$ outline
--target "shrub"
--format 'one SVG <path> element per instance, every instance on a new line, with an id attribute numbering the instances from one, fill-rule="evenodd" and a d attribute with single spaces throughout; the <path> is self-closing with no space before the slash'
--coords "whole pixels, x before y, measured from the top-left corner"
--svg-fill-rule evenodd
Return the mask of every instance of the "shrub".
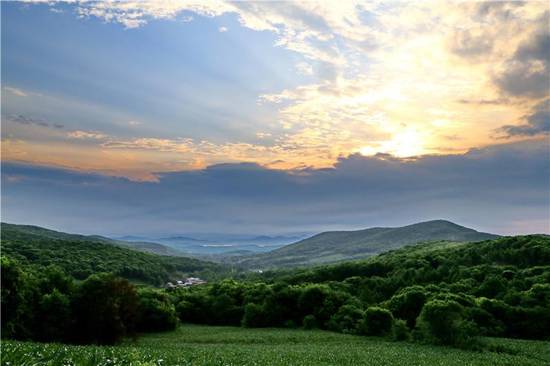
<path id="1" fill-rule="evenodd" d="M 184 322 L 202 324 L 208 324 L 212 322 L 210 315 L 211 312 L 209 299 L 206 295 L 199 293 L 193 293 L 187 294 L 186 292 L 186 296 L 182 297 L 176 306 L 176 311 L 180 320 Z"/>
<path id="2" fill-rule="evenodd" d="M 315 316 L 310 314 L 310 315 L 305 316 L 303 320 L 303 328 L 306 329 L 313 329 L 318 328 L 318 325 L 317 320 Z"/>
<path id="3" fill-rule="evenodd" d="M 76 323 L 74 330 L 74 337 L 77 342 L 88 343 L 113 344 L 119 341 L 122 337 L 134 334 L 138 311 L 139 300 L 134 286 L 124 279 L 116 277 L 111 274 L 101 274 L 91 276 L 82 283 L 75 296 L 74 303 L 74 311 Z"/>
<path id="4" fill-rule="evenodd" d="M 485 279 L 476 292 L 477 296 L 481 296 L 489 298 L 495 298 L 504 293 L 505 293 L 507 286 L 505 281 L 500 277 L 494 276 L 490 276 Z"/>
<path id="5" fill-rule="evenodd" d="M 40 326 L 37 338 L 43 341 L 62 341 L 67 339 L 67 335 L 70 329 L 72 322 L 72 316 L 70 304 L 70 300 L 67 295 L 63 294 L 56 289 L 55 289 L 49 294 L 45 294 L 41 299 L 38 306 L 37 322 Z"/>
<path id="6" fill-rule="evenodd" d="M 344 333 L 355 333 L 358 331 L 360 323 L 364 316 L 364 312 L 355 306 L 351 305 L 343 305 L 330 319 L 328 323 L 328 328 L 332 330 Z"/>
<path id="7" fill-rule="evenodd" d="M 423 339 L 437 344 L 451 345 L 468 348 L 472 348 L 474 344 L 474 339 L 473 337 L 476 333 L 476 328 L 474 323 L 463 319 L 464 309 L 460 304 L 454 301 L 436 300 L 431 300 L 425 304 L 420 314 L 418 323 Z"/>
<path id="8" fill-rule="evenodd" d="M 503 334 L 504 330 L 504 326 L 502 322 L 494 318 L 492 314 L 485 310 L 479 307 L 473 307 L 467 310 L 467 318 L 475 322 L 479 329 L 481 334 L 489 336 L 499 336 Z"/>
<path id="9" fill-rule="evenodd" d="M 412 286 L 403 290 L 398 294 L 393 296 L 390 300 L 389 307 L 395 317 L 402 319 L 405 319 L 408 326 L 411 329 L 415 327 L 416 320 L 426 300 L 426 295 L 423 288 L 419 286 Z"/>
<path id="10" fill-rule="evenodd" d="M 250 303 L 245 306 L 244 310 L 244 314 L 241 322 L 243 326 L 248 327 L 264 327 L 268 325 L 267 323 L 265 311 L 263 306 L 254 303 Z"/>
<path id="11" fill-rule="evenodd" d="M 157 290 L 145 289 L 139 290 L 139 315 L 138 330 L 145 332 L 171 330 L 175 329 L 178 323 L 178 319 L 175 307 L 166 293 L 161 292 Z"/>
<path id="12" fill-rule="evenodd" d="M 396 319 L 394 322 L 392 332 L 393 339 L 397 341 L 406 341 L 410 339 L 410 334 L 409 329 L 405 320 L 400 319 Z"/>
<path id="13" fill-rule="evenodd" d="M 389 334 L 392 330 L 393 323 L 394 321 L 392 313 L 388 310 L 383 308 L 377 307 L 369 307 L 366 312 L 364 318 L 362 322 L 361 329 L 362 333 L 369 335 L 385 335 Z"/>

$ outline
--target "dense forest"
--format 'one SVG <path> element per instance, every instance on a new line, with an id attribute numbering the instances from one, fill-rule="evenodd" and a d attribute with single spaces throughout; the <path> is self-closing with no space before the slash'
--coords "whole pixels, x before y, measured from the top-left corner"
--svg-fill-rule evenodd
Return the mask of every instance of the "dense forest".
<path id="1" fill-rule="evenodd" d="M 217 278 L 218 275 L 225 275 L 225 270 L 222 266 L 209 262 L 191 258 L 183 257 L 164 256 L 146 253 L 115 245 L 100 237 L 89 237 L 62 233 L 30 226 L 11 225 L 2 223 L 1 232 L 1 246 L 2 254 L 17 260 L 22 266 L 32 266 L 45 267 L 53 265 L 61 269 L 67 274 L 78 280 L 82 280 L 93 274 L 108 272 L 135 282 L 141 282 L 152 285 L 161 285 L 172 279 L 180 279 L 184 276 L 195 275 L 210 279 Z"/>
<path id="2" fill-rule="evenodd" d="M 59 267 L 26 266 L 8 254 L 2 260 L 3 284 L 2 289 L 3 337 L 83 343 L 114 343 L 122 337 L 133 335 L 137 332 L 173 329 L 180 322 L 220 325 L 241 325 L 247 327 L 295 327 L 328 329 L 338 332 L 383 336 L 399 340 L 409 340 L 471 348 L 482 347 L 477 336 L 489 336 L 536 339 L 550 339 L 550 238 L 543 236 L 518 236 L 467 244 L 436 242 L 420 244 L 388 252 L 366 260 L 306 269 L 251 275 L 240 281 L 228 279 L 205 285 L 171 290 L 137 289 L 127 281 L 108 274 L 96 274 L 77 282 Z"/>
<path id="3" fill-rule="evenodd" d="M 174 293 L 178 314 L 182 321 L 212 324 L 242 324 L 246 326 L 292 326 L 315 327 L 349 333 L 368 334 L 389 334 L 401 339 L 423 339 L 438 343 L 464 345 L 477 335 L 546 339 L 550 336 L 550 238 L 542 236 L 520 236 L 468 244 L 442 242 L 421 244 L 385 253 L 369 260 L 292 271 L 266 273 L 261 281 L 244 282 L 226 281 L 208 286 Z"/>

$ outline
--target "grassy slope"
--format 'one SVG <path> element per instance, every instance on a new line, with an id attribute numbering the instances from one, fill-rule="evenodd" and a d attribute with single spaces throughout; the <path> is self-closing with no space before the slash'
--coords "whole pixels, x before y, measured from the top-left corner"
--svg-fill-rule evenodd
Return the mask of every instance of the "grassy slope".
<path id="1" fill-rule="evenodd" d="M 76 235 L 61 233 L 36 227 L 3 224 L 1 234 L 1 246 L 2 254 L 14 258 L 27 265 L 33 265 L 46 266 L 52 264 L 58 265 L 71 275 L 78 279 L 82 279 L 93 273 L 102 272 L 112 272 L 128 279 L 157 285 L 168 279 L 196 273 L 200 271 L 218 271 L 223 268 L 213 263 L 190 258 L 162 256 L 138 251 L 106 243 L 102 238 Z"/>
<path id="2" fill-rule="evenodd" d="M 311 331 L 280 329 L 248 329 L 229 327 L 185 326 L 174 332 L 145 335 L 134 344 L 130 343 L 118 347 L 72 346 L 4 341 L 2 347 L 2 365 L 49 365 L 75 364 L 80 365 L 243 365 L 413 365 L 539 365 L 550 364 L 550 342 L 491 339 L 487 341 L 498 346 L 505 352 L 473 352 L 455 349 L 400 342 L 391 342 L 380 339 L 346 335 L 323 331 Z"/>
<path id="3" fill-rule="evenodd" d="M 492 234 L 478 232 L 444 220 L 435 220 L 396 228 L 376 228 L 354 231 L 325 232 L 292 244 L 280 248 L 268 253 L 242 258 L 239 263 L 248 267 L 265 268 L 311 265 L 363 258 L 383 252 L 419 242 L 436 241 L 472 242 L 493 239 L 499 237 Z M 232 260 L 240 260 L 236 258 Z"/>

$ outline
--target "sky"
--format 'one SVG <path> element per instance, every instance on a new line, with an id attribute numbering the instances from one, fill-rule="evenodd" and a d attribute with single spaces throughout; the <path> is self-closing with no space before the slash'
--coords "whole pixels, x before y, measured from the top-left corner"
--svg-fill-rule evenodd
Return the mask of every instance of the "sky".
<path id="1" fill-rule="evenodd" d="M 36 2 L 1 2 L 2 221 L 35 224 L 67 231 L 104 235 L 202 233 L 284 234 L 398 225 L 441 218 L 486 231 L 504 234 L 550 232 L 550 6 L 547 1 L 515 2 L 224 2 L 220 1 Z"/>

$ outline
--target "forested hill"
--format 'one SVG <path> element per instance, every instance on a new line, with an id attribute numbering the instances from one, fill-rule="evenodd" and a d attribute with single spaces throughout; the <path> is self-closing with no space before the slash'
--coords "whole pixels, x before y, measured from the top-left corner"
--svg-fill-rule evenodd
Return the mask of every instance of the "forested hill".
<path id="1" fill-rule="evenodd" d="M 214 263 L 183 257 L 164 256 L 142 252 L 116 245 L 107 238 L 69 234 L 49 230 L 34 226 L 16 225 L 1 223 L 1 255 L 16 259 L 24 265 L 42 266 L 55 265 L 61 267 L 64 271 L 77 279 L 84 279 L 92 274 L 102 272 L 110 272 L 133 281 L 138 281 L 158 285 L 170 279 L 179 279 L 183 276 L 190 275 L 200 275 L 204 277 L 212 277 L 218 272 L 223 272 L 223 267 Z"/>
<path id="2" fill-rule="evenodd" d="M 243 266 L 260 269 L 305 266 L 364 258 L 390 250 L 421 242 L 436 241 L 473 242 L 498 238 L 498 235 L 480 232 L 443 220 L 434 220 L 401 227 L 391 228 L 378 227 L 355 231 L 341 231 L 325 232 L 275 250 L 271 252 L 257 255 L 233 259 Z"/>
<path id="3" fill-rule="evenodd" d="M 474 346 L 472 337 L 481 335 L 539 339 L 550 339 L 550 238 L 540 235 L 502 238 L 473 243 L 435 242 L 417 244 L 381 254 L 364 260 L 309 268 L 269 271 L 257 275 L 257 281 L 238 282 L 229 280 L 176 293 L 180 298 L 176 306 L 183 321 L 213 324 L 258 326 L 271 327 L 301 325 L 306 328 L 317 327 L 348 333 L 376 335 L 393 332 L 396 339 L 411 339 L 467 347 Z"/>
<path id="4" fill-rule="evenodd" d="M 86 235 L 74 234 L 56 231 L 37 226 L 29 225 L 21 225 L 2 223 L 2 230 L 15 231 L 22 232 L 26 234 L 32 234 L 53 239 L 71 240 L 97 242 L 125 247 L 153 254 L 177 256 L 185 256 L 185 253 L 182 252 L 170 247 L 157 243 L 148 242 L 142 241 L 132 242 L 121 240 L 117 240 L 98 235 Z"/>

